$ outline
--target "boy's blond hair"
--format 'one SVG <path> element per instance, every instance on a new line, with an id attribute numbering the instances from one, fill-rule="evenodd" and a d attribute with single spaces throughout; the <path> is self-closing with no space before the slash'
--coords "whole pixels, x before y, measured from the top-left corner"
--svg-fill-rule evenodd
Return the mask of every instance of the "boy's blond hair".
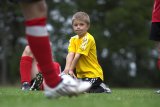
<path id="1" fill-rule="evenodd" d="M 72 19 L 72 23 L 73 25 L 74 20 L 78 20 L 86 22 L 89 26 L 90 24 L 90 18 L 88 14 L 84 12 L 77 12 L 73 15 Z"/>

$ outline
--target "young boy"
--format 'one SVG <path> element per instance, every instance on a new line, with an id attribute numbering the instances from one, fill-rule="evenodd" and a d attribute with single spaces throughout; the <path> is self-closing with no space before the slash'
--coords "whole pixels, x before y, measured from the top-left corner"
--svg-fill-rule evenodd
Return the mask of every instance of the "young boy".
<path id="1" fill-rule="evenodd" d="M 97 58 L 96 45 L 94 38 L 91 34 L 87 32 L 90 26 L 90 19 L 87 13 L 83 12 L 78 12 L 74 14 L 72 18 L 72 25 L 74 32 L 78 35 L 71 37 L 69 47 L 68 45 L 68 50 L 69 52 L 66 58 L 66 65 L 64 71 L 64 73 L 68 74 L 76 78 L 80 79 L 84 81 L 89 81 L 92 85 L 89 91 L 88 89 L 89 94 L 90 93 L 111 93 L 111 90 L 107 87 L 106 86 L 103 81 L 103 72 L 101 67 L 98 62 Z M 75 72 L 73 72 L 76 67 L 76 77 L 74 73 Z"/>
<path id="2" fill-rule="evenodd" d="M 31 51 L 29 46 L 27 45 L 24 50 L 21 57 L 20 64 L 20 74 L 21 78 L 22 90 L 43 90 L 43 86 L 42 81 L 43 83 L 43 77 L 41 71 L 35 58 L 33 55 L 33 53 Z M 57 70 L 56 70 L 59 76 L 61 69 L 59 63 L 55 62 L 52 63 L 55 65 L 55 66 Z"/>

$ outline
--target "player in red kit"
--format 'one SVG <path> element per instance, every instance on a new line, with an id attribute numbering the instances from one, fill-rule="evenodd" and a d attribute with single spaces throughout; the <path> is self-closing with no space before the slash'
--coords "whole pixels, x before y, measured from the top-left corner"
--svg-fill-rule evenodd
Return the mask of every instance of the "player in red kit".
<path id="1" fill-rule="evenodd" d="M 152 14 L 152 21 L 151 30 L 150 39 L 155 41 L 156 42 L 156 46 L 158 51 L 158 57 L 157 66 L 160 71 L 160 0 L 154 0 L 154 4 Z M 160 94 L 160 90 L 156 91 L 156 92 Z"/>
<path id="2" fill-rule="evenodd" d="M 43 90 L 43 77 L 41 73 L 41 71 L 36 60 L 33 55 L 31 51 L 29 46 L 27 45 L 24 50 L 21 57 L 20 64 L 20 74 L 22 87 L 20 88 L 25 91 L 32 90 L 32 91 L 35 90 Z M 53 62 L 53 64 L 55 67 L 58 74 L 58 76 L 61 72 L 61 68 L 58 62 Z"/>

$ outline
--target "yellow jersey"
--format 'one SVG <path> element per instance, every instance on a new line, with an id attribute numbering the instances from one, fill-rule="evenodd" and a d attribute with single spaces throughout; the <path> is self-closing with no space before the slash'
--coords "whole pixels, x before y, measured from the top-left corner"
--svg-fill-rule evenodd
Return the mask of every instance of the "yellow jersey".
<path id="1" fill-rule="evenodd" d="M 81 54 L 81 58 L 80 56 L 79 60 L 76 65 L 76 73 L 78 78 L 95 78 L 100 77 L 103 81 L 103 72 L 101 67 L 98 62 L 97 57 L 96 44 L 93 36 L 87 32 L 84 37 L 79 38 L 79 37 L 80 36 L 76 35 L 72 37 L 71 38 L 69 42 L 68 51 L 68 52 L 72 52 Z"/>

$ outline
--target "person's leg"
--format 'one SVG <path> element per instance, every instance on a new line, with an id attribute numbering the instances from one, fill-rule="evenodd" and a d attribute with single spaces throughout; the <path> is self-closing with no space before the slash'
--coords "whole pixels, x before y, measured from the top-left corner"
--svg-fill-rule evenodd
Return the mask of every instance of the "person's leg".
<path id="1" fill-rule="evenodd" d="M 88 81 L 92 84 L 91 88 L 86 92 L 91 93 L 111 93 L 111 91 L 108 86 L 107 87 L 105 83 L 104 85 L 104 82 L 99 78 L 82 78 L 83 81 Z"/>
<path id="2" fill-rule="evenodd" d="M 158 54 L 157 67 L 159 71 L 160 69 L 160 42 L 156 42 L 155 45 L 156 43 L 157 52 L 158 50 Z"/>
<path id="3" fill-rule="evenodd" d="M 99 84 L 100 88 L 104 90 L 103 93 L 111 93 L 112 92 L 108 85 L 107 85 L 102 81 L 100 85 Z"/>
<path id="4" fill-rule="evenodd" d="M 56 74 L 56 70 L 54 65 L 52 63 L 52 57 L 51 50 L 49 42 L 49 36 L 48 32 L 46 28 L 46 22 L 47 6 L 45 2 L 45 0 L 41 0 L 37 2 L 32 2 L 28 3 L 24 2 L 20 2 L 22 9 L 24 15 L 26 20 L 25 24 L 26 26 L 26 34 L 28 41 L 30 47 L 40 67 L 44 78 L 46 83 L 49 87 L 55 87 L 61 80 L 61 78 Z"/>
<path id="5" fill-rule="evenodd" d="M 31 79 L 35 78 L 36 76 L 39 72 L 39 70 L 37 66 L 37 60 L 36 62 L 35 57 L 33 60 L 31 72 Z"/>
<path id="6" fill-rule="evenodd" d="M 152 22 L 151 26 L 150 35 L 149 39 L 154 41 L 156 46 L 155 47 L 157 48 L 158 54 L 157 66 L 160 71 L 160 22 Z"/>
<path id="7" fill-rule="evenodd" d="M 61 73 L 61 67 L 59 63 L 57 62 L 53 62 L 53 64 L 54 64 L 58 75 L 62 74 Z M 42 85 L 40 88 L 42 90 L 44 90 L 44 81 Z M 35 79 L 38 80 L 40 79 Z M 38 66 L 38 68 L 39 68 L 39 67 Z M 39 70 L 40 72 L 40 69 Z M 36 77 L 37 77 L 37 76 L 36 75 Z"/>
<path id="8" fill-rule="evenodd" d="M 89 93 L 101 93 L 99 92 L 103 90 L 99 90 L 97 87 L 99 87 L 100 83 L 98 80 L 97 82 L 98 78 L 83 78 L 79 80 L 86 81 L 87 81 L 91 83 L 91 88 L 86 92 Z"/>
<path id="9" fill-rule="evenodd" d="M 159 71 L 160 69 L 160 42 L 155 41 L 157 42 L 155 42 L 157 48 L 158 54 L 157 67 Z M 160 89 L 159 89 L 155 92 L 158 94 L 160 94 Z"/>
<path id="10" fill-rule="evenodd" d="M 61 71 L 61 67 L 59 63 L 57 62 L 53 62 L 53 64 L 54 64 L 58 75 L 60 75 Z"/>
<path id="11" fill-rule="evenodd" d="M 34 58 L 33 60 L 31 72 L 31 76 L 32 80 L 31 81 L 31 85 L 30 90 L 33 91 L 37 90 L 41 90 L 42 83 L 43 81 L 43 77 L 41 72 L 37 65 L 38 65 L 36 59 Z M 31 51 L 31 50 L 30 49 L 30 51 Z"/>
<path id="12" fill-rule="evenodd" d="M 151 26 L 150 35 L 149 39 L 154 41 L 158 52 L 157 65 L 158 70 L 160 70 L 160 22 L 152 22 Z M 157 91 L 155 92 L 159 94 L 160 90 Z"/>
<path id="13" fill-rule="evenodd" d="M 37 62 L 32 53 L 28 45 L 27 45 L 24 50 L 22 54 L 22 56 L 20 62 L 20 72 L 22 87 L 21 86 L 22 90 L 39 90 L 41 85 L 43 81 L 43 77 L 41 73 L 39 73 L 39 70 L 37 66 Z"/>
<path id="14" fill-rule="evenodd" d="M 29 90 L 30 86 L 31 78 L 31 73 L 33 58 L 32 53 L 30 53 L 30 51 L 29 46 L 26 46 L 22 54 L 20 62 L 20 74 L 22 86 L 22 90 Z"/>

